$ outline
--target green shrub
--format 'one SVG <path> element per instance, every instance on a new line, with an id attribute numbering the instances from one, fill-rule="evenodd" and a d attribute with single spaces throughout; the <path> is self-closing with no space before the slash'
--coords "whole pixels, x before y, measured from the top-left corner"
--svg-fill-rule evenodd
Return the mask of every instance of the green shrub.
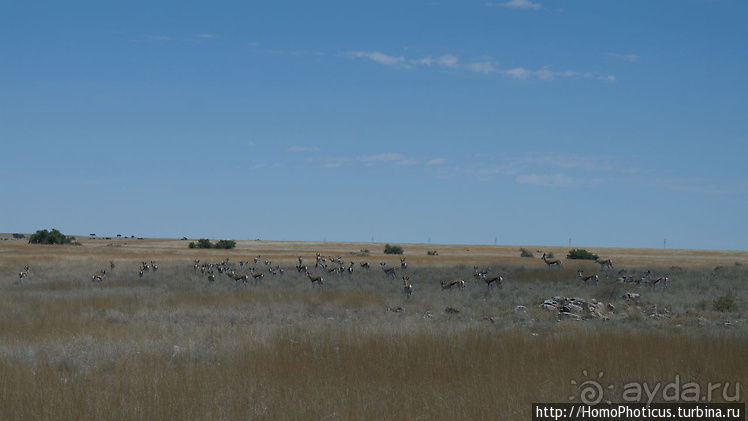
<path id="1" fill-rule="evenodd" d="M 524 248 L 520 248 L 520 257 L 531 258 L 535 257 L 534 256 L 534 254 Z"/>
<path id="2" fill-rule="evenodd" d="M 63 235 L 60 231 L 56 229 L 52 229 L 51 231 L 45 230 L 37 230 L 36 233 L 32 234 L 29 239 L 29 243 L 36 244 L 65 244 L 80 245 L 80 243 L 76 241 L 75 237 Z"/>
<path id="3" fill-rule="evenodd" d="M 717 299 L 713 300 L 713 306 L 714 310 L 722 312 L 732 312 L 737 310 L 737 306 L 735 300 L 734 294 L 727 294 L 717 298 Z"/>
<path id="4" fill-rule="evenodd" d="M 11 236 L 15 239 L 22 239 L 26 238 L 24 234 L 16 233 L 15 233 Z"/>
<path id="5" fill-rule="evenodd" d="M 403 248 L 399 246 L 393 246 L 389 244 L 386 244 L 384 249 L 384 253 L 387 254 L 403 254 Z"/>
<path id="6" fill-rule="evenodd" d="M 235 248 L 236 244 L 236 240 L 220 240 L 214 244 L 208 239 L 199 239 L 196 244 L 194 241 L 189 243 L 188 247 L 192 249 L 194 248 L 209 249 L 215 248 L 216 249 L 231 249 Z"/>
<path id="7" fill-rule="evenodd" d="M 596 254 L 591 253 L 584 249 L 573 249 L 568 252 L 567 259 L 590 260 L 595 260 L 600 257 Z"/>
<path id="8" fill-rule="evenodd" d="M 220 249 L 231 249 L 235 248 L 236 244 L 236 241 L 232 240 L 219 240 L 213 247 L 213 248 Z"/>

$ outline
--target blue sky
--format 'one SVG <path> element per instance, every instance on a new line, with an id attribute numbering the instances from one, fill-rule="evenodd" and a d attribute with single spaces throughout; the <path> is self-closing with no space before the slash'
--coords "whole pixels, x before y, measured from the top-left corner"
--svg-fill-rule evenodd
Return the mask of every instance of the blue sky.
<path id="1" fill-rule="evenodd" d="M 748 3 L 742 0 L 574 1 L 548 0 L 453 1 L 121 2 L 4 2 L 0 7 L 0 148 L 4 161 L 0 169 L 0 232 L 28 232 L 55 227 L 68 234 L 208 238 L 538 245 L 585 247 L 662 247 L 683 248 L 748 250 L 748 172 L 746 166 L 748 123 Z"/>

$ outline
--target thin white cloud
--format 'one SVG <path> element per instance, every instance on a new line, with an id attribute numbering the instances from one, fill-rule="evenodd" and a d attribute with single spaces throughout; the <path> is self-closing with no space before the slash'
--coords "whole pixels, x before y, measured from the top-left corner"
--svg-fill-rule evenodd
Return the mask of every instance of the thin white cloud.
<path id="1" fill-rule="evenodd" d="M 170 41 L 174 39 L 174 38 L 168 36 L 160 35 L 147 35 L 146 38 L 153 41 L 162 41 L 162 42 L 166 41 Z"/>
<path id="2" fill-rule="evenodd" d="M 363 162 L 384 162 L 401 161 L 405 159 L 404 155 L 397 153 L 381 153 L 383 154 L 369 155 L 360 157 L 359 160 Z"/>
<path id="3" fill-rule="evenodd" d="M 361 51 L 357 52 L 352 52 L 346 53 L 349 57 L 358 58 L 364 58 L 369 59 L 383 65 L 395 65 L 402 64 L 405 60 L 403 56 L 398 57 L 392 56 L 379 52 L 364 52 Z"/>
<path id="4" fill-rule="evenodd" d="M 296 153 L 309 152 L 318 151 L 319 149 L 318 147 L 314 146 L 302 146 L 297 145 L 286 148 L 285 151 L 288 152 Z"/>
<path id="5" fill-rule="evenodd" d="M 431 166 L 440 165 L 446 162 L 444 158 L 435 158 L 430 160 L 429 159 L 426 164 Z"/>
<path id="6" fill-rule="evenodd" d="M 494 2 L 487 2 L 486 5 L 494 7 L 502 7 L 516 9 L 527 9 L 538 10 L 542 9 L 542 5 L 538 3 L 534 3 L 528 0 L 511 0 L 509 1 L 500 3 Z"/>
<path id="7" fill-rule="evenodd" d="M 447 67 L 457 67 L 459 61 L 458 57 L 455 56 L 450 54 L 445 54 L 438 58 L 437 61 L 438 64 Z"/>
<path id="8" fill-rule="evenodd" d="M 570 177 L 564 174 L 544 175 L 540 175 L 532 173 L 534 174 L 521 175 L 516 177 L 515 180 L 518 184 L 523 184 L 539 186 L 556 187 L 567 187 L 573 184 L 574 180 Z"/>
<path id="9" fill-rule="evenodd" d="M 465 66 L 468 70 L 475 72 L 487 74 L 497 72 L 497 68 L 489 61 L 485 61 L 481 62 L 476 62 L 470 63 Z"/>
<path id="10" fill-rule="evenodd" d="M 621 59 L 625 61 L 634 62 L 638 61 L 640 58 L 640 56 L 632 54 L 631 54 L 630 54 L 608 53 L 609 56 Z"/>

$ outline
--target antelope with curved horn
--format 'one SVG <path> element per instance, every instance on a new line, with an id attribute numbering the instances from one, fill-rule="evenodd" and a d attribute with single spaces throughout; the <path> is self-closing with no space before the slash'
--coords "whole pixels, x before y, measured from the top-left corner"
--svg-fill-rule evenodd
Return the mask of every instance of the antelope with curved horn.
<path id="1" fill-rule="evenodd" d="M 583 273 L 583 270 L 578 270 L 578 274 L 579 276 L 585 284 L 586 285 L 588 285 L 588 281 L 593 281 L 597 287 L 599 278 L 598 275 L 589 275 L 585 276 Z"/>
<path id="2" fill-rule="evenodd" d="M 397 268 L 396 267 L 386 268 L 386 263 L 380 263 L 380 265 L 386 276 L 387 276 L 391 275 L 393 278 L 396 277 L 396 272 Z"/>
<path id="3" fill-rule="evenodd" d="M 323 281 L 324 281 L 323 277 L 319 276 L 314 276 L 307 272 L 307 274 L 312 284 L 313 288 L 315 287 L 315 283 L 317 283 L 321 288 L 323 285 Z"/>
<path id="4" fill-rule="evenodd" d="M 494 284 L 499 286 L 498 287 L 503 290 L 503 277 L 499 276 L 493 276 L 495 277 L 486 278 L 484 275 L 483 280 L 487 285 L 490 292 L 491 288 Z"/>
<path id="5" fill-rule="evenodd" d="M 402 277 L 403 282 L 404 286 L 404 291 L 408 298 L 412 298 L 413 288 L 412 284 L 410 283 L 409 282 L 409 277 Z"/>
<path id="6" fill-rule="evenodd" d="M 546 266 L 550 269 L 551 266 L 555 266 L 560 269 L 561 269 L 563 265 L 562 260 L 558 259 L 548 259 L 546 253 L 543 253 L 543 256 L 540 258 L 548 265 Z"/>

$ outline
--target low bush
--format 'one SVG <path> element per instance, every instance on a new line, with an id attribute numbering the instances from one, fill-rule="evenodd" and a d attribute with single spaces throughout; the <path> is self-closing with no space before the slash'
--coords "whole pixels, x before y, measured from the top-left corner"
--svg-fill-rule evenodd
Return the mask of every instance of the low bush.
<path id="1" fill-rule="evenodd" d="M 403 248 L 400 246 L 393 246 L 389 244 L 386 244 L 384 249 L 384 253 L 387 254 L 403 254 Z"/>

